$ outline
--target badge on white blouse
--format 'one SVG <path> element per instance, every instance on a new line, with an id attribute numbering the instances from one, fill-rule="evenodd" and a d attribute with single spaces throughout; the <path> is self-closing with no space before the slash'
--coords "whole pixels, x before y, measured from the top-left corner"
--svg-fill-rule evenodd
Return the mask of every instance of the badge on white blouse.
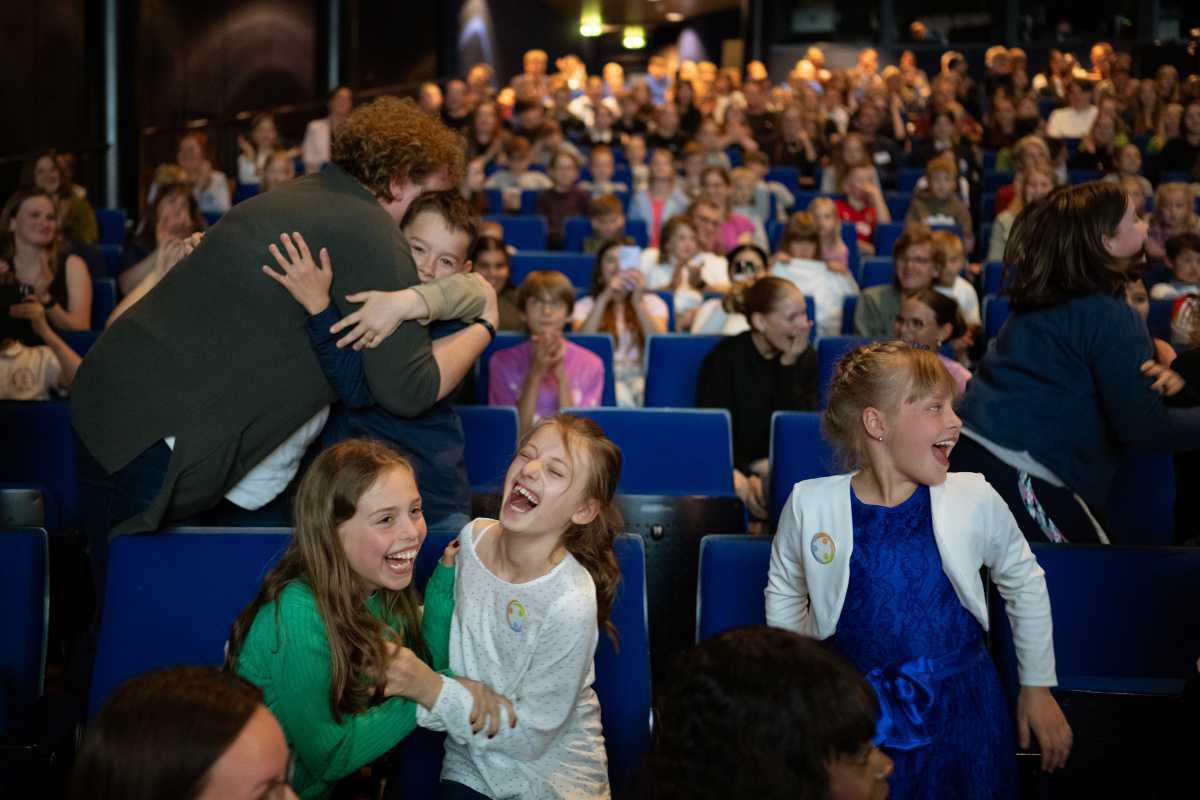
<path id="1" fill-rule="evenodd" d="M 810 550 L 815 560 L 822 564 L 828 564 L 833 561 L 836 551 L 836 547 L 833 538 L 828 534 L 824 532 L 819 532 L 812 539 L 810 545 Z"/>
<path id="2" fill-rule="evenodd" d="M 506 611 L 506 616 L 509 627 L 516 633 L 522 632 L 528 620 L 526 611 L 523 605 L 517 599 L 509 600 Z"/>

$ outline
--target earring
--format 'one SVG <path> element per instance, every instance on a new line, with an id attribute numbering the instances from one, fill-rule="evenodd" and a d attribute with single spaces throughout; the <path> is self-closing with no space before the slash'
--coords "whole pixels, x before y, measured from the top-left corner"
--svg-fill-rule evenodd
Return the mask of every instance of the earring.
<path id="1" fill-rule="evenodd" d="M 878 441 L 883 442 L 884 440 L 884 436 L 882 435 L 880 435 L 877 437 Z"/>

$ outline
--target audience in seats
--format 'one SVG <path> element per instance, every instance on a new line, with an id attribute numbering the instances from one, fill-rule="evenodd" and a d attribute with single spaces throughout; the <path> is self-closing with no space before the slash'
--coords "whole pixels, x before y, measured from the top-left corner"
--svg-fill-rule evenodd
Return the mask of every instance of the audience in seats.
<path id="1" fill-rule="evenodd" d="M 201 213 L 219 215 L 229 210 L 231 203 L 230 182 L 224 173 L 214 168 L 206 134 L 202 132 L 195 132 L 185 135 L 180 141 L 176 160 L 192 186 Z M 151 203 L 156 198 L 150 197 Z"/>
<path id="2" fill-rule="evenodd" d="M 565 150 L 560 150 L 552 158 L 549 165 L 549 172 L 552 186 L 539 194 L 536 208 L 536 212 L 547 218 L 548 236 L 548 246 L 552 249 L 562 249 L 565 244 L 565 224 L 569 217 L 583 216 L 587 214 L 590 203 L 589 195 L 579 186 L 579 162 L 573 154 Z"/>
<path id="3" fill-rule="evenodd" d="M 681 658 L 660 702 L 655 731 L 642 782 L 648 785 L 643 796 L 657 800 L 719 800 L 729 797 L 753 797 L 762 800 L 788 800 L 813 797 L 861 800 L 886 797 L 894 763 L 874 742 L 879 710 L 874 691 L 849 663 L 807 637 L 773 627 L 761 626 L 734 629 L 704 641 Z M 770 740 L 770 748 L 757 743 Z"/>
<path id="4" fill-rule="evenodd" d="M 819 336 L 837 336 L 842 332 L 844 303 L 847 298 L 859 295 L 859 286 L 849 271 L 844 253 L 846 248 L 840 237 L 840 222 L 834 215 L 833 202 L 820 197 L 812 203 L 816 213 L 798 212 L 792 216 L 781 237 L 780 247 L 773 260 L 772 273 L 788 279 L 798 287 L 805 296 L 813 298 L 816 316 L 815 322 Z M 821 224 L 816 221 L 822 213 L 826 216 L 825 225 L 833 227 L 835 232 L 829 238 L 841 247 L 842 254 L 826 251 L 829 246 L 823 239 Z"/>
<path id="5" fill-rule="evenodd" d="M 290 743 L 274 714 L 264 704 L 264 692 L 243 678 L 212 667 L 180 666 L 154 670 L 129 680 L 117 688 L 87 730 L 75 762 L 69 793 L 70 800 L 169 800 L 186 797 L 201 800 L 252 800 L 259 798 L 295 800 Z"/>
<path id="6" fill-rule="evenodd" d="M 909 345 L 938 353 L 939 360 L 953 379 L 957 388 L 956 396 L 962 395 L 971 376 L 970 370 L 940 352 L 943 345 L 964 335 L 966 328 L 958 305 L 953 298 L 931 288 L 921 290 L 915 294 L 903 298 L 895 322 L 894 337 Z"/>
<path id="7" fill-rule="evenodd" d="M 728 409 L 732 420 L 735 491 L 755 519 L 768 517 L 768 485 L 771 417 L 776 410 L 813 410 L 817 401 L 817 364 L 814 350 L 810 345 L 811 323 L 807 316 L 804 297 L 794 285 L 782 278 L 768 275 L 749 283 L 736 285 L 733 291 L 733 310 L 745 317 L 750 324 L 747 331 L 723 340 L 703 360 L 695 396 L 699 407 Z"/>
<path id="8" fill-rule="evenodd" d="M 680 185 L 675 172 L 675 157 L 669 149 L 659 147 L 653 151 L 650 161 L 646 187 L 632 195 L 628 212 L 629 218 L 643 221 L 646 226 L 651 246 L 660 247 L 662 229 L 666 221 L 685 211 L 689 202 Z"/>
<path id="9" fill-rule="evenodd" d="M 23 296 L 33 298 L 44 307 L 46 320 L 59 332 L 88 330 L 91 326 L 92 282 L 87 264 L 80 256 L 69 253 L 61 234 L 55 199 L 43 189 L 32 187 L 18 190 L 9 200 L 0 216 L 0 232 L 11 234 L 13 246 L 11 266 Z"/>
<path id="10" fill-rule="evenodd" d="M 155 198 L 125 244 L 124 255 L 128 266 L 119 273 L 116 279 L 121 293 L 127 296 L 153 272 L 158 271 L 165 274 L 161 267 L 163 249 L 203 231 L 206 225 L 190 186 L 186 183 L 161 184 Z"/>
<path id="11" fill-rule="evenodd" d="M 1159 186 L 1155 194 L 1153 212 L 1150 218 L 1148 232 L 1145 243 L 1146 254 L 1149 258 L 1161 260 L 1165 255 L 1165 243 L 1172 237 L 1184 234 L 1200 234 L 1200 216 L 1195 211 L 1196 193 L 1192 185 L 1184 183 L 1164 183 Z"/>
<path id="12" fill-rule="evenodd" d="M 1164 248 L 1165 263 L 1171 271 L 1171 280 L 1156 284 L 1150 292 L 1150 297 L 1156 300 L 1171 299 L 1184 295 L 1200 295 L 1200 234 L 1189 232 L 1176 235 L 1166 240 Z"/>
<path id="13" fill-rule="evenodd" d="M 892 283 L 868 287 L 863 290 L 856 307 L 854 325 L 856 333 L 861 336 L 876 338 L 891 337 L 893 322 L 899 311 L 902 297 L 933 286 L 937 275 L 933 238 L 929 229 L 921 225 L 909 225 L 894 244 L 893 253 L 895 274 Z"/>
<path id="14" fill-rule="evenodd" d="M 517 300 L 530 334 L 529 341 L 493 353 L 489 365 L 488 401 L 493 405 L 513 405 L 517 407 L 520 432 L 526 433 L 540 420 L 569 407 L 593 407 L 601 404 L 605 379 L 604 365 L 599 357 L 585 348 L 566 339 L 564 329 L 570 320 L 575 303 L 575 289 L 560 272 L 540 270 L 529 273 L 520 285 Z"/>
<path id="15" fill-rule="evenodd" d="M 720 297 L 713 297 L 704 301 L 697 311 L 689 329 L 689 333 L 712 335 L 736 335 L 748 330 L 750 326 L 745 316 L 734 310 L 734 289 L 740 284 L 754 281 L 768 272 L 768 257 L 762 249 L 752 244 L 741 244 L 728 253 L 726 259 L 728 264 L 730 293 Z"/>
<path id="16" fill-rule="evenodd" d="M 602 245 L 612 239 L 624 237 L 626 228 L 626 218 L 619 199 L 610 193 L 593 197 L 588 207 L 588 215 L 591 225 L 591 234 L 583 239 L 583 253 L 596 253 Z"/>
<path id="17" fill-rule="evenodd" d="M 601 244 L 597 252 L 588 295 L 576 301 L 572 314 L 572 324 L 575 331 L 582 333 L 609 333 L 614 339 L 613 367 L 617 406 L 637 407 L 642 405 L 645 379 L 643 357 L 646 339 L 652 334 L 666 332 L 669 312 L 666 303 L 655 293 L 646 291 L 646 278 L 640 267 L 640 253 L 623 238 L 611 238 Z"/>
<path id="18" fill-rule="evenodd" d="M 485 278 L 497 295 L 499 318 L 498 330 L 507 331 L 524 331 L 525 327 L 522 312 L 517 300 L 518 290 L 511 280 L 511 267 L 509 250 L 501 238 L 484 234 L 481 228 L 480 234 L 475 241 L 470 254 L 470 261 L 474 271 Z"/>
<path id="19" fill-rule="evenodd" d="M 1014 181 L 1014 198 L 1007 208 L 997 214 L 993 221 L 988 251 L 985 260 L 991 262 L 1003 261 L 1005 251 L 1014 222 L 1021 209 L 1038 201 L 1050 194 L 1055 189 L 1055 174 L 1049 164 L 1032 164 L 1018 171 Z"/>
<path id="20" fill-rule="evenodd" d="M 258 114 L 251 122 L 249 139 L 239 134 L 238 138 L 237 181 L 241 186 L 267 188 L 267 174 L 273 158 L 277 155 L 292 162 L 301 152 L 297 149 L 284 149 L 280 147 L 279 135 L 274 118 L 271 114 Z M 294 177 L 294 163 L 291 169 Z"/>
<path id="21" fill-rule="evenodd" d="M 739 244 L 752 243 L 766 250 L 768 243 L 762 221 L 736 213 L 733 209 L 732 185 L 729 172 L 721 167 L 708 167 L 701 173 L 701 184 L 705 198 L 715 205 L 720 213 L 720 222 L 713 241 L 712 252 L 725 253 Z"/>
<path id="22" fill-rule="evenodd" d="M 695 313 L 703 299 L 701 292 L 709 280 L 717 280 L 722 286 L 727 278 L 726 260 L 702 251 L 699 244 L 695 215 L 677 215 L 667 220 L 662 229 L 661 247 L 647 250 L 643 255 L 642 269 L 646 274 L 646 289 L 652 291 L 666 291 L 672 293 L 677 330 L 690 330 Z M 716 215 L 716 209 L 706 207 L 698 213 Z"/>
<path id="23" fill-rule="evenodd" d="M 518 135 L 510 139 L 504 150 L 507 163 L 507 167 L 493 173 L 486 181 L 484 185 L 486 189 L 497 189 L 501 191 L 501 197 L 504 211 L 510 213 L 519 213 L 521 209 L 523 191 L 528 190 L 544 191 L 553 187 L 553 181 L 545 173 L 531 169 L 532 161 L 532 150 L 528 140 Z"/>
<path id="24" fill-rule="evenodd" d="M 1044 574 L 1004 502 L 980 475 L 947 471 L 962 425 L 952 407 L 957 386 L 934 354 L 891 341 L 858 347 L 840 359 L 822 422 L 825 435 L 852 472 L 802 481 L 792 489 L 774 539 L 766 591 L 766 623 L 827 641 L 867 677 L 883 710 L 874 741 L 895 762 L 891 798 L 1016 796 L 1017 774 L 1014 745 L 1040 747 L 1042 768 L 1051 772 L 1065 765 L 1072 746 L 1072 731 L 1049 689 L 1057 684 L 1050 601 Z M 1013 626 L 1019 664 L 1015 735 L 1006 696 L 986 648 L 989 611 L 980 570 L 986 566 Z"/>

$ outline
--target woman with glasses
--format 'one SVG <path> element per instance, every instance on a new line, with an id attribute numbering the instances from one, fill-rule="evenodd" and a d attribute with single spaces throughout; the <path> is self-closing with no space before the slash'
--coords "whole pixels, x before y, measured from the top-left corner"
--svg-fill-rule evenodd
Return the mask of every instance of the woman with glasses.
<path id="1" fill-rule="evenodd" d="M 964 392 L 972 374 L 966 367 L 939 352 L 944 343 L 962 336 L 966 329 L 958 304 L 954 299 L 929 287 L 902 299 L 900 310 L 894 321 L 894 336 L 910 346 L 935 351 L 957 385 L 959 396 Z"/>
<path id="2" fill-rule="evenodd" d="M 933 239 L 930 230 L 923 225 L 913 224 L 908 226 L 897 240 L 893 249 L 895 264 L 895 275 L 891 284 L 872 286 L 863 290 L 855 310 L 855 328 L 857 335 L 872 338 L 887 338 L 893 335 L 894 320 L 899 313 L 903 297 L 913 295 L 920 291 L 931 287 L 938 272 L 933 255 Z"/>

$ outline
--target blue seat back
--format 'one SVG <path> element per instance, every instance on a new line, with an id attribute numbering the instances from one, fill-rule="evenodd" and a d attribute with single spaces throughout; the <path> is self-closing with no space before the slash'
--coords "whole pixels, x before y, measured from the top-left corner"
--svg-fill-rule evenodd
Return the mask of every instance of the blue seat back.
<path id="1" fill-rule="evenodd" d="M 1190 612 L 1200 606 L 1200 550 L 1193 548 L 1032 544 L 1032 549 L 1045 573 L 1052 609 L 1057 675 L 1060 689 L 1107 692 L 1178 695 L 1188 677 L 1195 675 L 1196 654 L 1200 653 L 1200 614 Z M 1018 689 L 1011 630 L 1003 606 L 993 588 L 992 627 L 994 646 L 1011 695 Z"/>
<path id="2" fill-rule="evenodd" d="M 769 537 L 721 534 L 703 536 L 700 546 L 699 571 L 697 593 L 696 642 L 702 641 L 730 629 L 741 626 L 765 624 L 765 595 L 772 543 Z"/>
<path id="3" fill-rule="evenodd" d="M 640 536 L 621 533 L 613 543 L 621 573 L 621 579 L 610 617 L 618 632 L 619 650 L 615 649 L 605 633 L 601 630 L 595 657 L 595 681 L 593 686 L 600 704 L 611 786 L 619 796 L 639 767 L 649 744 L 651 696 L 649 638 L 647 626 L 646 565 L 645 545 Z M 397 780 L 406 797 L 437 797 L 443 754 L 444 735 L 419 730 L 405 738 L 398 747 Z M 420 550 L 414 570 L 414 584 L 423 590 L 444 548 L 457 535 L 451 534 L 431 535 Z"/>
<path id="4" fill-rule="evenodd" d="M 125 233 L 127 221 L 127 216 L 123 209 L 116 208 L 101 208 L 95 210 L 95 214 L 100 236 L 99 243 L 110 245 L 122 245 L 125 240 Z"/>
<path id="5" fill-rule="evenodd" d="M 540 190 L 523 190 L 521 194 L 520 215 L 532 215 L 536 213 L 537 202 Z M 502 190 L 498 189 L 486 189 L 485 193 L 488 200 L 488 212 L 494 214 L 506 214 L 503 203 Z"/>
<path id="6" fill-rule="evenodd" d="M 216 225 L 220 220 L 223 214 L 220 212 L 208 211 L 210 212 L 202 212 L 202 215 L 209 227 Z"/>
<path id="7" fill-rule="evenodd" d="M 61 337 L 68 346 L 82 358 L 86 356 L 88 352 L 98 339 L 103 332 L 99 330 L 90 330 L 88 331 L 69 331 L 60 333 Z"/>
<path id="8" fill-rule="evenodd" d="M 71 425 L 69 407 L 64 401 L 0 401 L 0 473 L 0 481 L 37 483 L 47 488 L 49 502 L 55 504 L 57 517 L 68 527 L 79 523 L 79 496 L 76 478 L 76 462 L 75 439 Z"/>
<path id="9" fill-rule="evenodd" d="M 725 409 L 623 409 L 601 408 L 597 409 L 573 409 L 569 412 L 593 419 L 622 450 L 623 462 L 618 491 L 624 494 L 669 495 L 679 496 L 700 495 L 729 496 L 733 494 L 732 472 L 733 468 L 730 415 Z"/>
<path id="10" fill-rule="evenodd" d="M 510 406 L 459 406 L 455 408 L 462 422 L 465 446 L 464 458 L 469 481 L 473 490 L 480 492 L 496 488 L 502 485 L 508 467 L 516 450 L 518 438 L 518 420 L 516 409 Z"/>
<path id="11" fill-rule="evenodd" d="M 117 300 L 117 286 L 114 278 L 92 278 L 93 290 L 91 313 L 91 329 L 97 331 L 104 331 L 105 324 L 115 307 Z"/>
<path id="12" fill-rule="evenodd" d="M 984 172 L 983 191 L 986 194 L 995 194 L 1002 188 L 1012 183 L 1014 178 L 1013 173 L 1007 172 Z"/>
<path id="13" fill-rule="evenodd" d="M 122 266 L 123 246 L 118 244 L 99 244 L 97 247 L 104 262 L 107 276 L 113 276 L 122 271 Z"/>
<path id="14" fill-rule="evenodd" d="M 567 340 L 592 352 L 600 358 L 604 367 L 604 385 L 602 393 L 601 404 L 607 406 L 616 406 L 613 364 L 613 342 L 611 334 L 567 334 Z M 482 397 L 487 398 L 490 376 L 490 359 L 495 352 L 515 346 L 525 341 L 528 337 L 524 334 L 506 332 L 498 333 L 476 362 L 476 385 Z"/>
<path id="15" fill-rule="evenodd" d="M 690 408 L 696 406 L 696 393 L 698 377 L 704 358 L 724 337 L 718 335 L 656 334 L 648 338 L 646 348 L 646 376 L 644 406 L 649 407 L 667 407 Z"/>
<path id="16" fill-rule="evenodd" d="M 914 192 L 917 184 L 926 171 L 921 167 L 905 167 L 900 170 L 898 178 L 898 188 L 900 192 L 910 193 Z"/>
<path id="17" fill-rule="evenodd" d="M 985 296 L 983 303 L 982 313 L 984 328 L 985 340 L 990 340 L 997 335 L 1010 315 L 1009 299 L 1005 296 Z"/>
<path id="18" fill-rule="evenodd" d="M 666 290 L 661 290 L 654 293 L 663 301 L 667 309 L 667 332 L 675 333 L 676 329 L 676 319 L 674 303 L 674 293 Z"/>
<path id="19" fill-rule="evenodd" d="M 4 611 L 4 623 L 0 628 L 0 734 L 8 734 L 30 726 L 28 714 L 43 693 L 48 634 L 49 597 L 48 540 L 46 530 L 27 528 L 16 530 L 0 530 L 0 606 Z"/>
<path id="20" fill-rule="evenodd" d="M 1167 452 L 1129 451 L 1121 459 L 1105 507 L 1106 527 L 1114 541 L 1126 545 L 1169 545 L 1173 540 L 1176 487 L 1173 453 Z"/>
<path id="21" fill-rule="evenodd" d="M 1101 179 L 1105 173 L 1094 170 L 1069 170 L 1069 180 L 1072 185 L 1078 185 L 1084 183 Z"/>
<path id="22" fill-rule="evenodd" d="M 499 222 L 503 229 L 505 243 L 520 250 L 545 250 L 548 233 L 546 218 L 536 215 L 520 215 L 498 214 L 485 216 L 484 220 Z"/>
<path id="23" fill-rule="evenodd" d="M 912 201 L 912 194 L 903 192 L 888 192 L 885 196 L 885 201 L 893 220 L 903 220 L 907 217 L 908 211 Z"/>
<path id="24" fill-rule="evenodd" d="M 224 649 L 233 622 L 258 591 L 262 578 L 281 556 L 290 539 L 290 530 L 261 528 L 193 533 L 180 532 L 116 536 L 111 542 L 105 604 L 92 681 L 89 716 L 94 716 L 116 686 L 128 679 L 154 668 L 188 664 L 220 665 L 224 659 Z"/>
<path id="25" fill-rule="evenodd" d="M 995 207 L 996 203 L 996 195 L 994 191 L 981 195 L 981 210 L 980 212 L 982 221 L 990 221 L 994 220 L 996 213 Z"/>
<path id="26" fill-rule="evenodd" d="M 817 344 L 818 370 L 818 400 L 820 407 L 824 408 L 828 400 L 830 384 L 838 361 L 848 352 L 873 340 L 869 338 L 849 335 L 845 336 L 823 337 Z"/>
<path id="27" fill-rule="evenodd" d="M 583 252 L 585 240 L 594 234 L 590 218 L 581 216 L 567 218 L 565 225 L 565 241 L 564 250 L 571 252 Z M 626 218 L 625 234 L 633 239 L 637 246 L 644 248 L 648 245 L 648 235 L 645 220 Z"/>
<path id="28" fill-rule="evenodd" d="M 904 222 L 893 222 L 891 223 L 878 223 L 875 228 L 874 235 L 875 250 L 878 257 L 891 257 L 895 243 L 903 232 L 905 226 Z"/>
<path id="29" fill-rule="evenodd" d="M 592 274 L 596 260 L 594 255 L 588 254 L 558 251 L 517 252 L 511 259 L 511 281 L 518 287 L 529 273 L 538 270 L 557 270 L 565 275 L 574 287 L 586 290 L 590 289 Z"/>
<path id="30" fill-rule="evenodd" d="M 1176 301 L 1172 299 L 1158 299 L 1151 300 L 1147 322 L 1151 335 L 1169 342 L 1171 341 L 1171 314 Z"/>
<path id="31" fill-rule="evenodd" d="M 889 256 L 866 257 L 862 261 L 860 287 L 864 289 L 871 286 L 892 284 L 895 274 L 895 265 L 893 259 Z"/>
<path id="32" fill-rule="evenodd" d="M 983 295 L 998 295 L 1003 287 L 1003 278 L 1004 264 L 1000 261 L 989 261 L 984 264 L 983 271 Z"/>
<path id="33" fill-rule="evenodd" d="M 846 335 L 854 335 L 855 331 L 854 319 L 856 312 L 858 300 L 858 295 L 853 295 L 846 297 L 843 301 L 843 309 L 841 329 L 841 334 Z"/>
<path id="34" fill-rule="evenodd" d="M 839 472 L 836 454 L 823 437 L 821 431 L 821 414 L 817 412 L 776 412 L 772 415 L 770 454 L 770 495 L 771 519 L 776 522 L 795 484 L 804 480 L 832 475 Z"/>

